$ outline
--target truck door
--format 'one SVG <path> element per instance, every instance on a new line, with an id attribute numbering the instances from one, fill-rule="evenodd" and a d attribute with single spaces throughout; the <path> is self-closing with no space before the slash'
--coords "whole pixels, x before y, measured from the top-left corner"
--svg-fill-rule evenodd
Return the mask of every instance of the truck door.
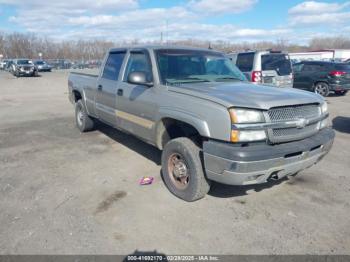
<path id="1" fill-rule="evenodd" d="M 118 87 L 117 94 L 117 118 L 118 126 L 146 140 L 151 140 L 152 130 L 154 123 L 156 111 L 157 88 L 140 85 L 131 84 L 127 82 L 128 75 L 132 72 L 142 72 L 146 73 L 147 77 L 150 82 L 153 81 L 152 67 L 148 51 L 146 50 L 134 50 L 136 51 L 131 51 L 125 67 L 125 72 L 123 78 L 123 80 Z"/>
<path id="2" fill-rule="evenodd" d="M 111 125 L 116 126 L 116 116 L 115 112 L 116 104 L 116 97 L 118 86 L 120 83 L 120 71 L 126 54 L 126 50 L 122 50 L 120 51 L 113 51 L 109 53 L 103 69 L 97 82 L 97 88 L 95 102 L 96 109 L 96 113 L 99 119 Z"/>
<path id="3" fill-rule="evenodd" d="M 313 63 L 305 63 L 298 75 L 297 77 L 298 81 L 298 88 L 311 91 L 314 83 L 315 76 L 319 71 L 321 66 Z"/>
<path id="4" fill-rule="evenodd" d="M 293 86 L 294 88 L 298 88 L 300 89 L 302 84 L 301 81 L 301 75 L 302 69 L 304 65 L 303 63 L 298 63 L 294 65 L 293 66 L 293 75 L 294 77 L 293 82 Z"/>

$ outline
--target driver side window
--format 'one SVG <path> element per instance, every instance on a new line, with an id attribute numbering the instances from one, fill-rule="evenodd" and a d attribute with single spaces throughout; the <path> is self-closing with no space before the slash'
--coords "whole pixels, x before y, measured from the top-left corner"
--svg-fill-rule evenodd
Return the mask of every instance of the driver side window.
<path id="1" fill-rule="evenodd" d="M 128 75 L 133 72 L 143 72 L 146 74 L 147 80 L 149 82 L 153 81 L 151 64 L 148 56 L 143 52 L 131 52 L 129 58 L 126 68 L 124 77 L 124 81 L 127 81 Z"/>
<path id="2" fill-rule="evenodd" d="M 293 66 L 294 73 L 295 72 L 301 72 L 303 68 L 304 64 L 297 64 Z"/>

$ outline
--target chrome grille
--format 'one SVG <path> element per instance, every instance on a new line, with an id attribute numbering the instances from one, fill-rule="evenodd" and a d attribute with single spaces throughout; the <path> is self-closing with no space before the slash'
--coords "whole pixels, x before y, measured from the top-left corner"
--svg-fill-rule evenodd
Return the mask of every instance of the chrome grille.
<path id="1" fill-rule="evenodd" d="M 303 137 L 304 137 L 311 134 L 312 135 L 315 131 L 317 132 L 319 123 L 315 123 L 317 124 L 313 124 L 306 126 L 307 127 L 301 129 L 295 128 L 288 128 L 274 129 L 272 130 L 274 138 L 282 137 L 286 138 L 291 136 L 294 138 L 296 137 L 294 136 Z"/>
<path id="2" fill-rule="evenodd" d="M 320 109 L 318 105 L 297 105 L 299 106 L 274 108 L 269 110 L 268 113 L 271 122 L 275 122 L 286 121 L 297 120 L 301 118 L 310 119 L 320 116 Z"/>
<path id="3" fill-rule="evenodd" d="M 274 108 L 270 109 L 267 113 L 267 117 L 270 122 L 279 122 L 292 121 L 301 119 L 305 119 L 310 120 L 318 117 L 321 115 L 320 106 L 313 104 L 307 105 L 300 105 Z M 299 128 L 293 127 L 289 128 L 269 129 L 268 132 L 269 139 L 271 143 L 278 143 L 290 141 L 303 139 L 312 135 L 318 132 L 319 122 L 311 123 L 303 128 Z"/>

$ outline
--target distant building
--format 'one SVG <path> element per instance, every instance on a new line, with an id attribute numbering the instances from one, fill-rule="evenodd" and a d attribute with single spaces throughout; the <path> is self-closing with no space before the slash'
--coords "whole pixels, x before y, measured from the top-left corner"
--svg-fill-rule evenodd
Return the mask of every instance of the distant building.
<path id="1" fill-rule="evenodd" d="M 350 49 L 325 49 L 321 50 L 316 50 L 307 52 L 289 53 L 290 59 L 294 62 L 298 62 L 307 60 L 311 60 L 332 61 L 336 61 L 341 62 L 350 59 Z"/>

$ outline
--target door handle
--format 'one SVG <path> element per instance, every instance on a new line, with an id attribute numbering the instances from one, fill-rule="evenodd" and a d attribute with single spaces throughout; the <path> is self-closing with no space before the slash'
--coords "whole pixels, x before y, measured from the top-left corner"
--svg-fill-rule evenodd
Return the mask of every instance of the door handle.
<path id="1" fill-rule="evenodd" d="M 123 96 L 123 89 L 118 89 L 117 92 L 118 97 L 119 96 Z"/>
<path id="2" fill-rule="evenodd" d="M 103 86 L 102 85 L 98 85 L 98 89 L 100 92 L 103 88 Z"/>

